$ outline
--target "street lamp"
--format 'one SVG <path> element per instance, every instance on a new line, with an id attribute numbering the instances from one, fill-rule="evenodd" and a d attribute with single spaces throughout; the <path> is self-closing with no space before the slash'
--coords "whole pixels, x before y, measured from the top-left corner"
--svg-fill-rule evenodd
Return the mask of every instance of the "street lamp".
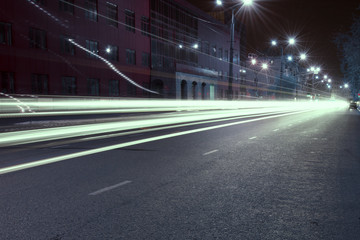
<path id="1" fill-rule="evenodd" d="M 347 83 L 343 86 L 346 88 L 349 88 L 349 85 Z"/>
<path id="2" fill-rule="evenodd" d="M 232 84 L 233 76 L 233 65 L 234 45 L 234 39 L 235 19 L 235 8 L 239 5 L 235 5 L 235 6 L 231 8 L 232 14 L 231 18 L 230 35 L 230 55 L 229 67 L 228 86 L 228 99 L 231 100 L 232 100 L 233 96 Z M 242 4 L 245 6 L 251 6 L 253 2 L 253 0 L 242 0 Z M 219 6 L 221 6 L 223 4 L 221 0 L 216 0 L 216 4 Z"/>
<path id="3" fill-rule="evenodd" d="M 283 68 L 284 48 L 282 44 L 280 44 L 281 51 L 280 66 L 280 91 L 281 91 L 280 95 L 282 98 L 282 91 L 283 73 Z M 295 38 L 291 37 L 287 40 L 287 45 L 295 45 L 296 41 Z M 271 43 L 272 46 L 276 46 L 278 45 L 278 41 L 276 40 L 272 40 Z M 293 59 L 293 57 L 292 56 L 288 56 L 288 61 L 292 61 Z"/>

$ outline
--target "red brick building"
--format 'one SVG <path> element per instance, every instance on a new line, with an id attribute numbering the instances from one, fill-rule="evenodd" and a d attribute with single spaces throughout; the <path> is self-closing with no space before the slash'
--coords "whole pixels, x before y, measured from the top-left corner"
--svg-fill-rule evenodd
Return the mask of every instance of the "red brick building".
<path id="1" fill-rule="evenodd" d="M 151 89 L 161 94 L 156 96 L 174 98 L 210 99 L 225 98 L 227 86 L 227 78 L 229 49 L 229 27 L 216 20 L 183 0 L 170 1 L 165 0 L 41 0 L 8 0 L 0 2 L 0 91 L 4 93 L 17 94 L 95 96 L 106 96 L 147 97 L 151 94 L 145 89 Z M 237 31 L 234 59 L 234 91 L 236 97 L 239 93 L 238 87 L 240 63 L 240 35 Z M 114 69 L 118 70 L 128 78 L 124 78 Z"/>

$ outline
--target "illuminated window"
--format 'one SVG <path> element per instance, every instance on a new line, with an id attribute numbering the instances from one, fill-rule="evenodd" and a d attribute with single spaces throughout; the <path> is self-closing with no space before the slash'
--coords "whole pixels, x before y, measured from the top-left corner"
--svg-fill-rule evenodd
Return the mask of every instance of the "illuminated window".
<path id="1" fill-rule="evenodd" d="M 150 29 L 149 24 L 149 20 L 148 18 L 143 16 L 142 18 L 141 25 L 142 35 L 149 36 L 150 36 L 149 33 Z"/>
<path id="2" fill-rule="evenodd" d="M 129 64 L 135 65 L 136 63 L 136 59 L 135 50 L 127 49 L 126 49 L 126 63 Z"/>
<path id="3" fill-rule="evenodd" d="M 90 20 L 93 21 L 97 22 L 97 15 L 98 11 L 97 0 L 85 0 L 85 18 Z"/>
<path id="4" fill-rule="evenodd" d="M 119 80 L 112 79 L 110 80 L 109 81 L 109 96 L 119 96 L 120 91 L 119 90 Z"/>
<path id="5" fill-rule="evenodd" d="M 61 11 L 66 12 L 72 15 L 74 14 L 74 0 L 59 0 L 59 7 Z"/>
<path id="6" fill-rule="evenodd" d="M 106 20 L 109 25 L 116 27 L 118 27 L 118 6 L 115 4 L 107 2 L 106 5 L 107 18 Z"/>
<path id="7" fill-rule="evenodd" d="M 75 77 L 62 77 L 62 93 L 66 95 L 76 95 L 77 90 L 76 79 Z"/>
<path id="8" fill-rule="evenodd" d="M 88 78 L 87 81 L 87 91 L 88 95 L 95 96 L 99 96 L 99 79 Z"/>
<path id="9" fill-rule="evenodd" d="M 88 53 L 88 56 L 94 58 L 98 58 L 94 55 L 98 55 L 98 42 L 89 40 L 86 40 L 86 48 L 94 54 Z"/>
<path id="10" fill-rule="evenodd" d="M 218 57 L 219 59 L 223 59 L 223 52 L 222 48 L 219 48 L 218 51 Z"/>
<path id="11" fill-rule="evenodd" d="M 106 58 L 109 60 L 115 61 L 119 61 L 118 52 L 118 46 L 114 46 L 110 45 L 106 48 Z"/>
<path id="12" fill-rule="evenodd" d="M 0 22 L 0 44 L 3 44 L 11 46 L 12 44 L 12 37 L 11 24 L 2 22 Z"/>
<path id="13" fill-rule="evenodd" d="M 34 28 L 30 28 L 29 32 L 29 36 L 30 46 L 31 48 L 46 49 L 47 47 L 47 43 L 46 32 L 42 30 Z"/>
<path id="14" fill-rule="evenodd" d="M 32 93 L 35 94 L 48 94 L 48 75 L 44 74 L 33 74 L 31 75 L 32 87 Z"/>
<path id="15" fill-rule="evenodd" d="M 129 10 L 125 10 L 125 25 L 126 23 L 125 29 L 132 32 L 135 32 L 135 14 L 134 12 Z"/>
<path id="16" fill-rule="evenodd" d="M 0 91 L 3 93 L 15 93 L 14 84 L 14 73 L 12 72 L 0 72 L 1 73 L 0 78 L 1 76 L 0 83 Z"/>
<path id="17" fill-rule="evenodd" d="M 70 37 L 68 36 L 60 36 L 60 45 L 61 51 L 62 53 L 66 53 L 71 55 L 75 55 L 75 47 L 69 40 Z"/>

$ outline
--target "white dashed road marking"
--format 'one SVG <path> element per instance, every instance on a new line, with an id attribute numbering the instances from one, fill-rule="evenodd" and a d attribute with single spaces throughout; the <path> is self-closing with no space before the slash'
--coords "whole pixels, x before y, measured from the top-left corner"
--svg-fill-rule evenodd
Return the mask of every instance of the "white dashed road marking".
<path id="1" fill-rule="evenodd" d="M 216 150 L 211 151 L 203 154 L 203 156 L 204 156 L 220 151 L 216 149 Z"/>
<path id="2" fill-rule="evenodd" d="M 91 193 L 88 195 L 97 195 L 107 191 L 110 191 L 111 190 L 127 184 L 131 183 L 131 181 L 127 181 L 129 180 L 122 182 L 115 185 L 110 186 Z"/>
<path id="3" fill-rule="evenodd" d="M 255 136 L 250 138 L 248 139 L 250 140 L 258 138 Z"/>

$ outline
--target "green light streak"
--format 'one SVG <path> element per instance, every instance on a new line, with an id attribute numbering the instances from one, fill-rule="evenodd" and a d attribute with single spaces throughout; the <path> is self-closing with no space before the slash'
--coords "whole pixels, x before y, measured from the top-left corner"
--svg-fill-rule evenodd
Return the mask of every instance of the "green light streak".
<path id="1" fill-rule="evenodd" d="M 150 142 L 157 141 L 184 135 L 201 132 L 222 128 L 232 126 L 258 121 L 269 119 L 282 117 L 312 111 L 310 110 L 301 111 L 282 114 L 274 116 L 269 116 L 246 120 L 237 122 L 229 123 L 213 126 L 190 130 L 158 136 L 128 142 L 89 150 L 79 152 L 45 159 L 23 164 L 19 164 L 14 166 L 3 168 L 0 169 L 0 175 L 40 166 L 58 162 L 80 157 L 94 154 L 104 152 L 136 145 Z"/>

